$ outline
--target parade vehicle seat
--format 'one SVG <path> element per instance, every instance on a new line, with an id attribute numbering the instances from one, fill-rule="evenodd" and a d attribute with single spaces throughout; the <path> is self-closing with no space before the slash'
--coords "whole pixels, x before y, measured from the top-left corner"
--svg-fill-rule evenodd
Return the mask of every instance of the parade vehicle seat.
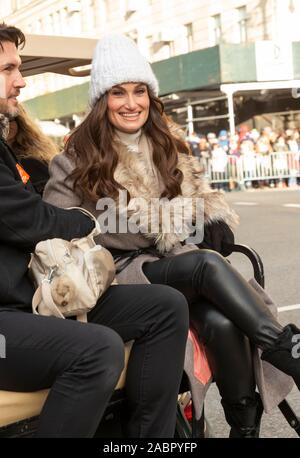
<path id="1" fill-rule="evenodd" d="M 49 390 L 46 389 L 34 392 L 15 392 L 0 390 L 0 438 L 9 437 L 32 437 L 37 429 L 38 417 L 46 400 Z M 190 438 L 209 437 L 209 432 L 210 428 L 205 419 L 204 408 L 200 420 L 196 420 L 192 399 L 186 374 L 184 372 L 178 398 L 176 427 L 175 436 L 181 438 Z M 122 432 L 120 428 L 120 421 L 122 409 L 126 408 L 124 388 L 126 377 L 126 370 L 133 342 L 132 341 L 125 344 L 125 366 L 96 434 L 95 437 L 122 437 Z M 257 253 L 252 249 L 243 245 L 231 245 L 232 251 L 245 254 L 251 262 L 254 273 L 254 277 L 259 284 L 264 288 L 264 273 L 262 261 Z M 278 406 L 286 419 L 290 425 L 300 437 L 300 424 L 299 420 L 285 399 Z M 186 414 L 188 408 L 189 415 Z"/>
<path id="2" fill-rule="evenodd" d="M 50 390 L 47 389 L 31 392 L 16 392 L 0 390 L 0 437 L 13 437 L 25 435 L 31 435 L 36 428 L 38 417 L 42 409 Z M 133 342 L 132 341 L 125 344 L 125 365 L 115 389 L 115 393 L 123 392 L 122 391 L 125 385 L 126 371 L 129 357 Z"/>

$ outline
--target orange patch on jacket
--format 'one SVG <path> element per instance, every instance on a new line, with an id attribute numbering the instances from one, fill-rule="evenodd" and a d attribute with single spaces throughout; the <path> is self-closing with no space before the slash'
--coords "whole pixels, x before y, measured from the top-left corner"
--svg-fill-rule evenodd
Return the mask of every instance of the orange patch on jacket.
<path id="1" fill-rule="evenodd" d="M 29 181 L 30 177 L 30 176 L 23 168 L 20 164 L 16 164 L 16 167 L 18 171 L 20 176 L 23 183 L 25 184 Z"/>

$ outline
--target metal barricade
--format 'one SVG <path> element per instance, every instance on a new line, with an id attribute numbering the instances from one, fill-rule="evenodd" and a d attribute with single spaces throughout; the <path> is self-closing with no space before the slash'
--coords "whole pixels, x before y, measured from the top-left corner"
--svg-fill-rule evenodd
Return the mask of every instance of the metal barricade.
<path id="1" fill-rule="evenodd" d="M 288 179 L 289 185 L 297 185 L 297 178 L 300 178 L 300 153 L 286 152 L 277 152 L 266 155 L 256 154 L 238 156 L 228 155 L 225 159 L 224 155 L 218 159 L 214 158 L 205 159 L 201 158 L 200 161 L 204 169 L 206 175 L 212 184 L 229 185 L 234 182 L 239 188 L 244 188 L 246 182 L 261 181 L 267 181 Z"/>

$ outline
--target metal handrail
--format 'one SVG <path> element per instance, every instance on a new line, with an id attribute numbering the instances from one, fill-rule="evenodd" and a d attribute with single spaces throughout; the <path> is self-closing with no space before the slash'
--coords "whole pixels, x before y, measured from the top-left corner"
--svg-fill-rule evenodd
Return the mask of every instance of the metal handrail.
<path id="1" fill-rule="evenodd" d="M 254 273 L 254 277 L 258 284 L 264 289 L 265 283 L 264 267 L 260 256 L 259 255 L 254 249 L 246 245 L 240 244 L 226 244 L 226 247 L 228 247 L 228 250 L 233 252 L 234 253 L 236 252 L 241 253 L 247 256 L 251 263 L 253 268 Z"/>

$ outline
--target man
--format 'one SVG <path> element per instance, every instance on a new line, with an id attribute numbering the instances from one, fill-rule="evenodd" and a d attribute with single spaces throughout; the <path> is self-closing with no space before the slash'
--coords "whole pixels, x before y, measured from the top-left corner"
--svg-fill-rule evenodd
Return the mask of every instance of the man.
<path id="1" fill-rule="evenodd" d="M 2 131 L 0 140 L 0 334 L 6 347 L 5 352 L 0 351 L 0 389 L 14 391 L 34 391 L 46 388 L 52 388 L 40 416 L 37 437 L 90 437 L 94 434 L 122 370 L 124 362 L 124 352 L 123 341 L 135 340 L 131 354 L 127 375 L 127 394 L 128 402 L 126 432 L 130 437 L 172 437 L 175 427 L 177 395 L 182 372 L 188 325 L 188 310 L 185 298 L 174 289 L 161 285 L 139 285 L 110 287 L 89 315 L 87 323 L 33 315 L 30 310 L 34 288 L 27 274 L 27 268 L 31 253 L 39 241 L 57 237 L 67 239 L 84 236 L 92 230 L 94 222 L 78 211 L 59 209 L 42 201 L 32 186 L 28 174 L 20 165 L 4 138 L 7 133 L 8 120 L 18 114 L 18 96 L 25 83 L 20 72 L 21 61 L 17 49 L 25 43 L 25 37 L 18 28 L 0 24 L 0 107 Z"/>
<path id="2" fill-rule="evenodd" d="M 43 436 L 58 436 L 91 435 L 100 419 L 117 381 L 123 366 L 123 345 L 120 339 L 112 330 L 95 325 L 81 326 L 76 322 L 35 316 L 19 310 L 30 311 L 31 300 L 34 290 L 32 284 L 27 276 L 27 269 L 30 253 L 38 241 L 56 237 L 69 239 L 86 235 L 92 230 L 94 222 L 76 210 L 63 211 L 44 204 L 32 187 L 25 170 L 17 167 L 17 161 L 4 139 L 0 137 L 0 219 L 1 223 L 0 248 L 0 332 L 5 338 L 6 358 L 0 359 L 0 389 L 15 391 L 32 391 L 52 386 L 52 390 L 41 416 L 38 435 Z M 7 133 L 8 119 L 18 115 L 18 96 L 25 83 L 20 72 L 21 61 L 16 49 L 26 41 L 22 32 L 13 27 L 8 27 L 2 24 L 0 28 L 0 109 L 2 121 L 2 135 Z M 74 429 L 71 413 L 79 419 L 86 411 L 86 417 L 83 422 L 78 421 Z M 81 388 L 81 401 L 77 400 L 78 395 L 75 388 L 77 383 Z M 91 374 L 88 381 L 83 380 L 86 370 Z M 103 392 L 99 391 L 99 386 L 103 386 Z M 75 390 L 71 393 L 69 386 Z M 78 348 L 79 341 L 82 347 Z"/>

